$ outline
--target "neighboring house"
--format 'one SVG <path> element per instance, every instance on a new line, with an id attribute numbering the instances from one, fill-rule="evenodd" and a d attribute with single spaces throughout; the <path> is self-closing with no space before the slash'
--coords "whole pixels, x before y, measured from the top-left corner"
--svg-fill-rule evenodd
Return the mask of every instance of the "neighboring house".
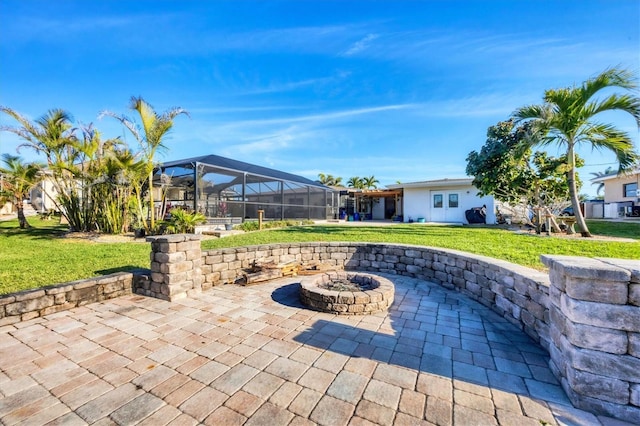
<path id="1" fill-rule="evenodd" d="M 51 177 L 46 177 L 33 187 L 30 192 L 30 201 L 32 206 L 37 212 L 42 213 L 59 210 L 55 204 L 54 200 L 58 193 L 54 185 Z"/>
<path id="2" fill-rule="evenodd" d="M 388 185 L 389 189 L 403 189 L 402 204 L 403 218 L 404 222 L 413 221 L 418 221 L 452 223 L 468 223 L 465 214 L 468 209 L 486 207 L 486 224 L 496 224 L 496 202 L 493 196 L 478 196 L 479 190 L 473 186 L 471 178 L 462 178 L 460 179 L 444 179 Z"/>
<path id="3" fill-rule="evenodd" d="M 3 203 L 1 199 L 0 200 L 0 215 L 8 215 L 12 213 L 13 211 L 13 206 L 11 202 L 9 202 Z M 4 189 L 4 185 L 3 176 L 0 172 L 0 191 L 1 193 Z"/>
<path id="4" fill-rule="evenodd" d="M 640 167 L 631 172 L 626 174 L 619 175 L 615 173 L 591 179 L 591 183 L 600 183 L 604 184 L 604 202 L 602 207 L 602 211 L 594 211 L 593 217 L 615 218 L 629 216 L 640 216 L 640 191 L 638 190 L 640 185 Z"/>

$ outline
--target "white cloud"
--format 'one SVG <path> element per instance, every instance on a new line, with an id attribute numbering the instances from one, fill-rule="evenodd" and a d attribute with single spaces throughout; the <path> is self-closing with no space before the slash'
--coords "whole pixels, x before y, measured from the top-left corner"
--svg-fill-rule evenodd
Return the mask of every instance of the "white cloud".
<path id="1" fill-rule="evenodd" d="M 368 48 L 373 40 L 377 39 L 379 36 L 375 34 L 369 34 L 365 36 L 365 37 L 351 45 L 342 55 L 347 57 L 355 55 Z"/>
<path id="2" fill-rule="evenodd" d="M 224 127 L 228 128 L 285 124 L 302 123 L 323 122 L 362 115 L 373 114 L 381 112 L 399 110 L 411 108 L 414 104 L 394 104 L 375 107 L 350 109 L 348 110 L 334 111 L 325 113 L 267 119 L 235 121 L 225 125 Z"/>

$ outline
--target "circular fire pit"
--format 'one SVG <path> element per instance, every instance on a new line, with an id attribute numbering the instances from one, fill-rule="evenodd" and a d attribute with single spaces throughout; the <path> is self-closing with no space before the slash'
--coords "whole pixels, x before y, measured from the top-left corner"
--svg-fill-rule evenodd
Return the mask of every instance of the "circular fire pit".
<path id="1" fill-rule="evenodd" d="M 300 283 L 300 299 L 306 305 L 317 310 L 344 315 L 359 315 L 370 314 L 385 310 L 393 303 L 395 289 L 393 283 L 388 279 L 372 274 L 356 272 L 338 271 L 333 271 L 326 273 L 304 277 Z"/>

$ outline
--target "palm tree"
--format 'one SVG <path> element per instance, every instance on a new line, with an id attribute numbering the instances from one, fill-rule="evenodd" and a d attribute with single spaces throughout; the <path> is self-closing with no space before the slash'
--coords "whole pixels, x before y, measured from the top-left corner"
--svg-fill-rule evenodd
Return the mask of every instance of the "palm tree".
<path id="1" fill-rule="evenodd" d="M 6 192 L 8 193 L 15 203 L 17 210 L 20 229 L 31 228 L 24 214 L 24 201 L 27 197 L 30 191 L 40 180 L 40 173 L 41 167 L 35 163 L 24 163 L 21 157 L 4 153 L 1 157 L 5 167 L 0 168 L 0 172 L 3 176 L 4 186 Z"/>
<path id="2" fill-rule="evenodd" d="M 364 185 L 363 180 L 362 178 L 355 176 L 357 177 L 352 177 L 347 181 L 347 185 L 349 188 L 360 189 L 364 189 Z"/>
<path id="3" fill-rule="evenodd" d="M 340 186 L 342 182 L 342 177 L 335 177 L 331 175 L 328 175 L 328 182 L 329 180 L 328 186 Z"/>
<path id="4" fill-rule="evenodd" d="M 593 148 L 610 150 L 616 155 L 619 166 L 619 172 L 624 172 L 633 166 L 639 155 L 634 150 L 633 141 L 629 135 L 611 125 L 594 121 L 596 115 L 606 111 L 623 111 L 632 115 L 640 128 L 640 97 L 629 94 L 617 94 L 601 95 L 601 90 L 612 88 L 633 89 L 637 88 L 634 76 L 631 72 L 614 68 L 605 71 L 597 76 L 588 80 L 579 87 L 546 90 L 543 104 L 526 106 L 515 111 L 513 115 L 518 122 L 529 121 L 533 124 L 528 146 L 555 144 L 565 145 L 568 164 L 567 179 L 571 203 L 583 237 L 591 236 L 579 206 L 578 192 L 576 182 L 576 170 L 575 149 L 578 144 L 590 144 Z"/>
<path id="5" fill-rule="evenodd" d="M 603 177 L 609 175 L 613 173 L 613 168 L 611 167 L 607 167 L 607 169 L 603 172 L 598 172 L 592 173 L 590 174 L 594 176 L 594 178 L 598 178 Z M 596 183 L 591 183 L 594 185 L 598 185 L 596 193 L 598 195 L 600 195 L 600 193 L 604 188 L 605 185 L 604 182 L 598 182 Z"/>
<path id="6" fill-rule="evenodd" d="M 78 222 L 80 206 L 76 197 L 78 189 L 77 181 L 71 169 L 81 160 L 77 157 L 80 153 L 76 148 L 77 139 L 75 133 L 76 129 L 72 128 L 72 116 L 62 109 L 53 109 L 34 121 L 30 120 L 8 107 L 0 106 L 0 111 L 10 116 L 19 123 L 19 127 L 5 126 L 0 127 L 0 131 L 7 131 L 15 134 L 26 141 L 17 148 L 27 147 L 46 157 L 47 165 L 52 177 L 51 181 L 58 196 L 53 200 L 56 206 L 67 219 L 72 229 L 82 230 L 83 224 Z"/>
<path id="7" fill-rule="evenodd" d="M 330 174 L 326 175 L 322 173 L 319 173 L 318 175 L 320 183 L 327 186 L 338 186 L 342 183 L 342 178 L 340 177 L 334 177 L 334 176 Z"/>
<path id="8" fill-rule="evenodd" d="M 44 154 L 48 162 L 50 167 L 61 160 L 70 141 L 75 140 L 74 130 L 71 125 L 72 119 L 70 114 L 61 109 L 57 109 L 49 110 L 46 114 L 32 122 L 28 119 L 17 112 L 8 107 L 0 106 L 0 111 L 14 118 L 22 127 L 18 127 L 4 126 L 0 127 L 0 131 L 7 131 L 15 134 L 26 142 L 19 147 L 28 147 L 34 150 L 39 154 Z"/>
<path id="9" fill-rule="evenodd" d="M 182 108 L 176 107 L 170 109 L 159 115 L 142 97 L 132 97 L 130 101 L 130 108 L 138 113 L 142 127 L 141 127 L 133 120 L 123 115 L 118 115 L 109 111 L 102 112 L 101 116 L 110 116 L 121 122 L 131 133 L 139 144 L 146 163 L 146 174 L 148 177 L 148 186 L 150 206 L 150 220 L 149 229 L 155 229 L 155 212 L 154 205 L 153 184 L 154 158 L 158 149 L 165 148 L 163 144 L 165 138 L 173 126 L 173 121 L 178 115 L 183 114 L 188 116 L 188 112 Z"/>
<path id="10" fill-rule="evenodd" d="M 370 189 L 374 188 L 373 189 L 377 188 L 377 185 L 379 182 L 373 175 L 372 176 L 363 178 L 363 184 L 365 188 Z"/>

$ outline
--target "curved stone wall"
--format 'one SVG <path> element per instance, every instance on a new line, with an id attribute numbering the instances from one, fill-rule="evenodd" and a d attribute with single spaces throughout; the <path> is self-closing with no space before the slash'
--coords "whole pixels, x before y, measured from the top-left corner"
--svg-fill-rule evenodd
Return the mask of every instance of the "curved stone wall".
<path id="1" fill-rule="evenodd" d="M 405 275 L 426 280 L 440 284 L 447 288 L 456 289 L 486 306 L 491 307 L 549 350 L 548 304 L 549 290 L 549 279 L 546 273 L 495 259 L 459 251 L 420 246 L 359 243 L 318 242 L 314 243 L 291 243 L 251 246 L 206 251 L 202 252 L 203 291 L 215 285 L 234 283 L 242 279 L 245 268 L 249 268 L 255 261 L 281 263 L 297 261 L 302 264 L 319 262 L 339 270 L 355 270 Z"/>

